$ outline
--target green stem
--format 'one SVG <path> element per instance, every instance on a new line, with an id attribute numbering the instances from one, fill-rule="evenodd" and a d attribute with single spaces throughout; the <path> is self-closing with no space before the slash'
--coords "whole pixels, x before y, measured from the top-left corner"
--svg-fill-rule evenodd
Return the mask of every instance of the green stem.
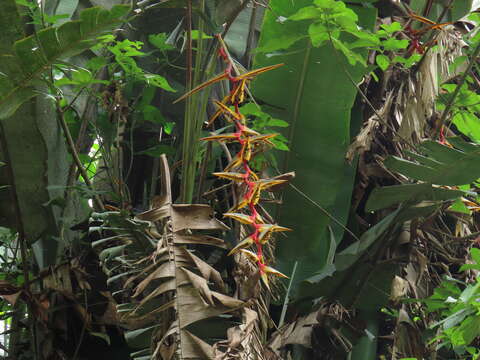
<path id="1" fill-rule="evenodd" d="M 57 111 L 59 119 L 60 124 L 65 135 L 66 141 L 67 141 L 67 145 L 75 163 L 85 183 L 90 190 L 94 191 L 93 185 L 79 157 L 77 152 L 76 147 L 67 124 L 65 120 L 63 111 L 57 105 Z M 93 199 L 95 203 L 99 209 L 104 210 L 104 205 L 102 201 L 98 195 L 93 195 Z"/>
<path id="2" fill-rule="evenodd" d="M 183 169 L 181 187 L 181 201 L 184 203 L 191 203 L 193 197 L 197 168 L 197 163 L 198 143 L 203 122 L 202 120 L 205 116 L 205 111 L 208 98 L 208 92 L 203 92 L 199 94 L 193 94 L 187 98 L 185 113 L 182 162 Z M 197 49 L 194 67 L 192 75 L 192 64 L 191 51 L 189 55 L 187 50 L 187 66 L 187 93 L 194 86 L 200 82 L 203 76 L 202 67 L 202 62 L 204 54 L 204 49 L 205 41 L 202 36 L 205 29 L 204 21 L 199 16 L 198 23 L 199 37 L 197 40 Z M 188 13 L 187 26 L 190 33 L 192 29 L 191 14 L 191 5 L 189 1 Z M 200 1 L 200 10 L 203 11 L 205 7 L 205 0 Z M 189 34 L 187 37 L 187 47 L 191 47 L 191 38 Z"/>
<path id="3" fill-rule="evenodd" d="M 466 80 L 466 78 L 471 71 L 473 67 L 476 63 L 477 58 L 480 53 L 480 43 L 478 43 L 473 53 L 467 68 L 462 75 L 456 87 L 454 92 L 450 98 L 440 118 L 439 123 L 440 125 L 437 130 L 437 134 L 439 133 L 442 126 L 445 122 L 447 117 L 449 114 L 460 91 L 462 86 Z"/>

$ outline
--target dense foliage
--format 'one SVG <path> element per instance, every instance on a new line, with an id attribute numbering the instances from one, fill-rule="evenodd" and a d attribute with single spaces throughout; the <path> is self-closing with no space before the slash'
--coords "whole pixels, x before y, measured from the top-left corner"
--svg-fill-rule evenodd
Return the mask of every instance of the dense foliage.
<path id="1" fill-rule="evenodd" d="M 1 320 L 4 327 L 0 356 L 10 359 L 343 359 L 478 359 L 480 355 L 480 261 L 478 216 L 480 167 L 479 20 L 476 1 L 274 0 L 164 0 L 160 1 L 84 0 L 1 0 L 0 5 L 0 191 L 0 272 Z"/>

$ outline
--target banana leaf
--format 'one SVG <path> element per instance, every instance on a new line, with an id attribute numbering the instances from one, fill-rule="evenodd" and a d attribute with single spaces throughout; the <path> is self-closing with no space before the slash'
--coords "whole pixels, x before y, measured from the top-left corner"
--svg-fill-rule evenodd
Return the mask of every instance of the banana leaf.
<path id="1" fill-rule="evenodd" d="M 398 172 L 412 179 L 428 182 L 440 185 L 447 185 L 451 186 L 468 184 L 480 178 L 480 146 L 466 142 L 457 137 L 449 139 L 453 143 L 455 147 L 451 147 L 429 140 L 422 143 L 419 147 L 420 154 L 411 152 L 407 153 L 412 160 L 391 156 L 387 157 L 383 164 L 389 169 Z"/>
<path id="2" fill-rule="evenodd" d="M 122 17 L 126 15 L 131 8 L 127 5 L 116 5 L 109 11 L 96 7 L 88 8 L 81 13 L 79 20 L 69 21 L 58 27 L 50 27 L 40 30 L 35 34 L 16 41 L 13 45 L 11 51 L 2 53 L 0 57 L 0 119 L 5 119 L 12 115 L 22 103 L 39 94 L 34 85 L 41 83 L 41 74 L 58 60 L 67 58 L 78 54 L 96 44 L 98 36 L 113 29 L 122 22 Z"/>
<path id="3" fill-rule="evenodd" d="M 267 9 L 258 46 L 266 50 L 265 44 L 271 45 L 273 39 L 280 43 L 293 42 L 289 48 L 282 52 L 258 53 L 255 58 L 255 68 L 285 62 L 283 67 L 259 77 L 252 86 L 254 94 L 260 102 L 266 104 L 261 107 L 275 117 L 288 121 L 290 131 L 286 135 L 289 141 L 290 151 L 281 163 L 284 170 L 295 171 L 297 175 L 294 184 L 311 200 L 291 189 L 285 191 L 282 204 L 276 218 L 279 223 L 294 229 L 287 239 L 278 242 L 277 257 L 281 271 L 290 276 L 295 261 L 299 261 L 294 284 L 311 276 L 325 265 L 331 244 L 327 228 L 332 221 L 313 202 L 328 210 L 340 223 L 345 224 L 348 216 L 353 185 L 355 168 L 344 161 L 345 153 L 350 141 L 350 128 L 351 112 L 357 92 L 351 80 L 358 82 L 368 69 L 361 66 L 353 66 L 328 43 L 320 48 L 313 48 L 307 38 L 307 24 L 301 22 L 281 21 L 304 7 L 310 5 L 310 1 L 277 0 L 270 3 L 271 11 Z M 376 18 L 376 9 L 352 5 L 359 17 L 361 27 L 372 29 Z M 336 244 L 340 242 L 344 229 L 332 224 Z"/>

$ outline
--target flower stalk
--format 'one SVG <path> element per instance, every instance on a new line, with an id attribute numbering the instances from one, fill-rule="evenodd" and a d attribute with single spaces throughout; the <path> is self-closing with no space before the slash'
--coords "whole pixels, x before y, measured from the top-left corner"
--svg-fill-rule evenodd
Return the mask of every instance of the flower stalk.
<path id="1" fill-rule="evenodd" d="M 263 179 L 251 168 L 250 163 L 253 157 L 260 152 L 273 145 L 269 140 L 278 134 L 261 134 L 247 126 L 247 120 L 241 112 L 241 104 L 245 101 L 248 90 L 247 86 L 250 81 L 258 75 L 283 65 L 279 64 L 257 69 L 241 74 L 234 74 L 234 66 L 221 37 L 216 35 L 220 43 L 219 54 L 226 64 L 224 72 L 191 90 L 176 101 L 177 102 L 210 85 L 223 80 L 229 80 L 231 87 L 231 92 L 221 101 L 214 101 L 218 109 L 209 121 L 209 125 L 221 115 L 234 125 L 235 132 L 206 137 L 200 140 L 207 141 L 220 141 L 230 143 L 236 143 L 240 144 L 240 149 L 223 171 L 212 174 L 218 177 L 235 182 L 241 190 L 241 195 L 234 206 L 224 216 L 250 227 L 250 234 L 229 252 L 229 256 L 240 251 L 257 265 L 261 279 L 268 288 L 268 274 L 283 277 L 287 276 L 267 265 L 264 254 L 263 247 L 270 239 L 274 232 L 290 231 L 290 229 L 274 224 L 267 224 L 257 210 L 257 205 L 260 200 L 262 191 L 286 182 L 284 179 Z M 254 249 L 254 251 L 246 250 L 247 246 Z"/>

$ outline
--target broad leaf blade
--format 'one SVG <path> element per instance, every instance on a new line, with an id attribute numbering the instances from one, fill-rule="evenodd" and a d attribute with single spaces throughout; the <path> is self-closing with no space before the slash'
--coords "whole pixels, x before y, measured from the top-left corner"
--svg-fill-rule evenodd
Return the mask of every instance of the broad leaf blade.
<path id="1" fill-rule="evenodd" d="M 8 118 L 23 102 L 36 95 L 31 85 L 46 69 L 57 61 L 79 53 L 95 44 L 96 38 L 104 32 L 112 30 L 115 26 L 121 23 L 121 18 L 129 12 L 130 7 L 126 5 L 116 5 L 109 11 L 97 7 L 85 9 L 80 16 L 80 20 L 70 21 L 57 28 L 53 27 L 41 30 L 36 34 L 17 41 L 13 47 L 13 52 L 3 56 L 13 56 L 7 65 L 0 61 L 0 71 L 2 78 L 0 84 L 0 120 Z"/>
<path id="2" fill-rule="evenodd" d="M 350 114 L 356 95 L 356 89 L 345 72 L 349 71 L 354 81 L 358 81 L 366 70 L 362 66 L 351 67 L 342 54 L 337 53 L 328 42 L 320 48 L 313 48 L 308 39 L 308 23 L 301 21 L 278 21 L 279 16 L 287 18 L 306 6 L 311 5 L 311 1 L 278 0 L 270 4 L 272 11 L 266 10 L 259 46 L 264 50 L 278 46 L 279 39 L 291 39 L 285 52 L 268 54 L 262 53 L 257 54 L 255 68 L 282 62 L 286 65 L 257 79 L 253 84 L 254 95 L 272 107 L 263 106 L 273 117 L 287 121 L 290 125 L 286 132 L 291 150 L 282 164 L 287 169 L 293 169 L 298 174 L 294 184 L 312 200 L 328 210 L 344 225 L 348 216 L 354 176 L 354 168 L 345 163 L 344 157 L 350 140 Z M 329 252 L 330 240 L 327 230 L 330 219 L 306 198 L 289 188 L 284 194 L 282 207 L 279 211 L 278 222 L 296 230 L 287 241 L 280 241 L 277 246 L 281 272 L 290 275 L 295 260 L 301 260 L 294 281 L 310 277 L 322 268 Z M 356 8 L 363 28 L 373 28 L 376 16 L 376 9 Z M 334 226 L 335 239 L 338 243 L 343 235 L 343 229 Z"/>

